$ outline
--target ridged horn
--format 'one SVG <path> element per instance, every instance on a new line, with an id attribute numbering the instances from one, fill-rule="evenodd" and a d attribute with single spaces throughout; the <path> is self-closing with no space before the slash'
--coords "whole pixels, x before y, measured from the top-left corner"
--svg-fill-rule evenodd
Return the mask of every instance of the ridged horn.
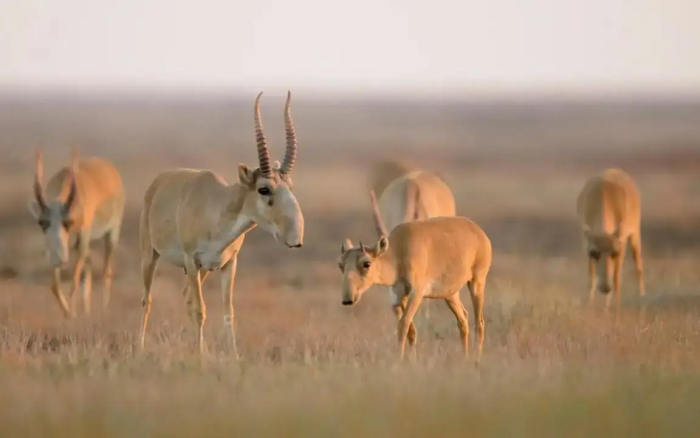
<path id="1" fill-rule="evenodd" d="M 63 207 L 66 212 L 70 210 L 74 203 L 77 195 L 77 184 L 76 180 L 77 168 L 78 154 L 79 154 L 77 146 L 74 146 L 72 152 L 70 166 L 70 176 L 71 180 L 70 185 L 70 190 Z"/>
<path id="2" fill-rule="evenodd" d="M 259 100 L 263 93 L 261 90 L 256 99 L 254 111 L 255 123 L 255 133 L 257 146 L 260 174 L 266 177 L 271 177 L 271 169 L 269 153 L 267 143 L 261 118 Z"/>
<path id="3" fill-rule="evenodd" d="M 43 182 L 43 168 L 42 153 L 40 148 L 37 148 L 35 158 L 35 178 L 33 188 L 34 194 L 37 202 L 42 210 L 43 210 L 47 207 L 44 195 Z"/>
<path id="4" fill-rule="evenodd" d="M 376 197 L 374 190 L 370 189 L 370 197 L 372 205 L 373 211 L 373 216 L 375 223 L 375 227 L 380 237 L 387 236 L 387 233 L 380 214 Z"/>
<path id="5" fill-rule="evenodd" d="M 290 109 L 291 91 L 288 92 L 284 113 L 286 138 L 286 147 L 284 159 L 280 171 L 281 174 L 288 175 L 290 174 L 295 164 L 297 152 L 297 141 L 295 133 L 293 121 L 291 115 Z"/>

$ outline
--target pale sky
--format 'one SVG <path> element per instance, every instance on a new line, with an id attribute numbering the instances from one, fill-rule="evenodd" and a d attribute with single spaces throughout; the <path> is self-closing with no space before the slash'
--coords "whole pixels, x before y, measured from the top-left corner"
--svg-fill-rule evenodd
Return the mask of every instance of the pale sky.
<path id="1" fill-rule="evenodd" d="M 412 90 L 424 94 L 444 94 L 456 92 L 603 91 L 638 90 L 700 93 L 700 0 L 355 0 L 349 1 L 311 0 L 0 0 L 0 89 L 67 87 L 91 89 L 127 86 L 146 89 L 193 88 L 215 90 L 220 88 L 255 93 L 259 90 L 327 90 L 359 92 Z"/>

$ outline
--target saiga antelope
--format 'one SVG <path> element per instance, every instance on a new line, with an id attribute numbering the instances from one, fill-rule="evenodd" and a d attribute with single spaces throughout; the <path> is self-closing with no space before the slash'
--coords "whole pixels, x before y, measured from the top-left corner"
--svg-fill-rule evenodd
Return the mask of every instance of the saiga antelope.
<path id="1" fill-rule="evenodd" d="M 378 204 L 378 208 L 388 232 L 399 224 L 413 220 L 426 219 L 430 217 L 455 216 L 455 202 L 453 194 L 448 185 L 436 174 L 420 169 L 409 163 L 397 160 L 384 160 L 377 163 L 372 167 L 368 180 L 368 189 L 374 191 Z"/>
<path id="2" fill-rule="evenodd" d="M 444 180 L 435 174 L 421 169 L 411 163 L 405 161 L 388 159 L 377 162 L 370 170 L 368 181 L 368 188 L 374 192 L 377 199 L 379 211 L 386 227 L 386 231 L 391 232 L 397 225 L 410 221 L 438 217 L 455 216 L 455 200 L 451 190 Z M 426 319 L 430 319 L 430 302 L 425 302 L 424 309 Z M 389 295 L 391 300 L 391 289 Z"/>
<path id="3" fill-rule="evenodd" d="M 444 299 L 457 320 L 465 355 L 468 355 L 468 313 L 460 299 L 459 292 L 466 282 L 470 291 L 475 319 L 475 327 L 478 337 L 478 362 L 483 346 L 485 326 L 483 311 L 485 282 L 492 262 L 492 249 L 490 240 L 478 225 L 465 217 L 437 217 L 399 224 L 387 235 L 378 208 L 375 195 L 370 191 L 376 228 L 380 236 L 374 245 L 367 247 L 361 243 L 356 249 L 348 239 L 342 246 L 339 267 L 343 275 L 341 295 L 343 305 L 355 305 L 367 289 L 375 284 L 390 286 L 393 300 L 392 307 L 398 319 L 398 339 L 402 359 L 407 338 L 415 353 L 416 333 L 413 318 L 424 298 Z"/>
<path id="4" fill-rule="evenodd" d="M 112 164 L 100 158 L 78 159 L 78 151 L 74 148 L 70 166 L 61 169 L 51 177 L 45 190 L 43 186 L 43 166 L 41 150 L 37 148 L 35 166 L 34 199 L 30 199 L 28 205 L 30 211 L 36 219 L 45 237 L 46 255 L 53 272 L 51 289 L 66 318 L 76 315 L 72 308 L 74 295 L 78 288 L 82 287 L 84 312 L 89 315 L 91 308 L 91 292 L 92 274 L 89 245 L 92 240 L 104 238 L 105 247 L 103 273 L 104 290 L 103 301 L 103 308 L 107 308 L 111 294 L 113 274 L 113 256 L 119 240 L 125 203 L 125 193 L 121 176 Z M 76 236 L 75 247 L 78 251 L 78 257 L 74 267 L 73 278 L 73 285 L 67 302 L 60 288 L 60 270 L 69 260 L 69 242 L 72 234 Z"/>
<path id="5" fill-rule="evenodd" d="M 271 165 L 268 149 L 260 114 L 259 102 L 262 92 L 255 99 L 254 114 L 259 167 L 253 170 L 244 164 L 238 164 L 238 182 L 230 185 L 214 171 L 179 168 L 162 173 L 155 178 L 146 192 L 140 222 L 141 267 L 143 278 L 143 318 L 141 328 L 141 348 L 145 342 L 145 335 L 152 304 L 151 287 L 158 262 L 161 258 L 178 267 L 183 267 L 187 278 L 187 284 L 184 290 L 190 319 L 197 325 L 199 351 L 204 353 L 203 327 L 206 317 L 206 309 L 202 294 L 202 283 L 210 271 L 221 269 L 221 288 L 223 301 L 228 311 L 223 321 L 229 326 L 234 354 L 238 357 L 234 327 L 234 312 L 232 297 L 237 264 L 237 256 L 247 232 L 259 225 L 290 248 L 300 248 L 303 242 L 304 219 L 296 198 L 292 191 L 291 173 L 297 156 L 297 142 L 290 110 L 291 93 L 288 92 L 284 113 L 286 133 L 286 153 L 282 164 Z"/>
<path id="6" fill-rule="evenodd" d="M 641 236 L 640 230 L 641 214 L 639 192 L 632 177 L 621 169 L 609 168 L 589 179 L 579 193 L 577 200 L 577 212 L 582 228 L 585 248 L 588 258 L 590 283 L 589 303 L 593 302 L 596 289 L 607 296 L 606 303 L 606 311 L 608 310 L 612 296 L 610 292 L 612 282 L 614 288 L 617 310 L 620 306 L 621 274 L 627 243 L 631 248 L 637 274 L 640 297 L 645 295 Z"/>

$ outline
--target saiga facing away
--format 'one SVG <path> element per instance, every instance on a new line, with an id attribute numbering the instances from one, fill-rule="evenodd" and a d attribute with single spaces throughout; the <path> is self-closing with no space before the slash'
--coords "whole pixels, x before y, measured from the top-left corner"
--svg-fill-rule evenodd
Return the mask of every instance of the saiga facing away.
<path id="1" fill-rule="evenodd" d="M 409 163 L 398 160 L 384 160 L 374 164 L 370 172 L 368 180 L 368 189 L 374 192 L 376 197 L 379 211 L 387 232 L 391 232 L 397 225 L 406 222 L 434 217 L 455 216 L 455 202 L 453 194 L 448 185 L 436 174 L 420 169 Z"/>
<path id="2" fill-rule="evenodd" d="M 455 215 L 455 200 L 451 190 L 444 180 L 434 173 L 422 170 L 411 163 L 400 160 L 388 159 L 376 162 L 369 173 L 368 182 L 369 190 L 373 191 L 377 199 L 378 209 L 388 233 L 401 223 L 433 217 L 446 217 Z M 425 302 L 424 309 L 426 318 L 430 320 L 429 307 L 430 302 Z"/>
<path id="3" fill-rule="evenodd" d="M 237 256 L 245 237 L 245 233 L 259 225 L 291 249 L 301 247 L 303 242 L 304 219 L 296 198 L 292 191 L 292 180 L 290 176 L 297 155 L 297 143 L 290 111 L 290 92 L 284 110 L 287 143 L 283 164 L 271 164 L 259 109 L 261 93 L 256 98 L 254 112 L 259 168 L 253 170 L 244 164 L 238 164 L 238 182 L 230 186 L 220 175 L 208 170 L 177 169 L 164 172 L 156 177 L 146 192 L 140 223 L 141 266 L 144 286 L 143 303 L 143 318 L 141 328 L 141 347 L 144 346 L 146 329 L 152 304 L 151 287 L 158 262 L 162 258 L 176 266 L 184 268 L 188 280 L 184 290 L 190 319 L 197 325 L 199 351 L 204 352 L 203 327 L 207 315 L 202 293 L 202 284 L 209 271 L 221 269 L 221 285 L 223 302 L 228 310 L 224 323 L 229 325 L 234 352 L 238 356 L 235 338 L 232 296 L 237 263 Z"/>
<path id="4" fill-rule="evenodd" d="M 103 307 L 107 308 L 111 294 L 113 273 L 113 255 L 119 241 L 125 202 L 125 192 L 120 174 L 112 164 L 99 158 L 78 159 L 78 151 L 74 149 L 70 166 L 61 169 L 51 177 L 45 190 L 43 184 L 43 166 L 41 150 L 37 150 L 34 189 L 34 198 L 29 201 L 29 209 L 37 221 L 45 237 L 47 259 L 53 270 L 51 289 L 66 317 L 70 317 L 75 314 L 72 309 L 73 298 L 78 288 L 82 286 L 84 312 L 89 315 L 91 308 L 91 289 L 92 277 L 89 245 L 91 241 L 104 237 L 105 251 L 103 273 L 104 288 Z M 69 260 L 69 249 L 71 234 L 76 236 L 75 247 L 78 251 L 78 258 L 74 266 L 73 285 L 67 302 L 60 288 L 60 270 Z"/>
<path id="5" fill-rule="evenodd" d="M 637 274 L 640 297 L 645 295 L 642 250 L 640 227 L 641 218 L 640 195 L 632 177 L 621 169 L 609 168 L 589 179 L 579 193 L 577 200 L 577 213 L 582 226 L 585 248 L 588 256 L 590 283 L 589 300 L 592 304 L 596 289 L 607 296 L 606 305 L 607 312 L 612 297 L 610 284 L 614 285 L 616 307 L 619 311 L 621 296 L 621 274 L 627 243 L 631 248 Z"/>
<path id="6" fill-rule="evenodd" d="M 478 337 L 478 361 L 483 347 L 485 325 L 483 311 L 485 282 L 492 262 L 492 250 L 490 240 L 477 224 L 464 217 L 439 217 L 399 224 L 387 235 L 379 213 L 374 193 L 370 192 L 373 206 L 375 222 L 380 238 L 372 247 L 365 247 L 361 242 L 356 249 L 348 239 L 342 246 L 339 267 L 343 275 L 341 294 L 343 305 L 355 305 L 368 288 L 375 284 L 391 286 L 393 301 L 392 306 L 398 319 L 398 338 L 402 359 L 404 355 L 406 339 L 415 348 L 416 334 L 413 318 L 424 298 L 444 299 L 457 320 L 466 356 L 468 352 L 468 313 L 460 300 L 459 291 L 466 283 L 470 292 L 475 316 L 475 327 Z"/>

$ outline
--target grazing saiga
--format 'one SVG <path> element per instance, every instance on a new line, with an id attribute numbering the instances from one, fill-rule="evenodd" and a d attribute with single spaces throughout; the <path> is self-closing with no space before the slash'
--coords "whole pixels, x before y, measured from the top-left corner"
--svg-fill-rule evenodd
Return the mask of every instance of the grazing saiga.
<path id="1" fill-rule="evenodd" d="M 577 200 L 577 212 L 582 228 L 585 248 L 588 258 L 590 283 L 589 296 L 589 304 L 593 302 L 596 290 L 607 295 L 605 311 L 609 310 L 611 299 L 611 283 L 613 284 L 616 301 L 616 310 L 620 308 L 621 274 L 627 243 L 631 248 L 637 274 L 640 297 L 645 295 L 642 249 L 640 226 L 641 220 L 640 195 L 635 183 L 631 176 L 621 169 L 609 168 L 589 179 L 579 193 Z"/>
<path id="2" fill-rule="evenodd" d="M 368 188 L 374 192 L 377 199 L 379 211 L 386 227 L 386 231 L 390 232 L 399 224 L 415 220 L 426 219 L 432 217 L 455 216 L 455 200 L 451 190 L 444 180 L 434 173 L 420 169 L 412 163 L 403 160 L 385 159 L 375 163 L 369 172 L 368 183 Z M 425 302 L 424 309 L 426 320 L 430 319 L 430 302 Z"/>
<path id="3" fill-rule="evenodd" d="M 444 299 L 457 320 L 465 355 L 468 355 L 468 313 L 460 299 L 459 291 L 466 283 L 470 291 L 475 317 L 475 327 L 478 337 L 478 362 L 483 348 L 485 326 L 483 311 L 485 282 L 492 262 L 492 249 L 490 240 L 477 224 L 465 217 L 437 217 L 407 222 L 398 225 L 387 235 L 378 208 L 375 195 L 370 191 L 376 227 L 380 237 L 374 245 L 367 247 L 361 242 L 357 248 L 347 239 L 341 247 L 341 253 L 338 265 L 343 275 L 341 289 L 342 305 L 355 305 L 372 285 L 377 284 L 391 287 L 393 309 L 398 319 L 398 339 L 402 359 L 407 338 L 415 352 L 416 332 L 413 318 L 424 298 Z"/>
<path id="4" fill-rule="evenodd" d="M 282 164 L 271 163 L 260 114 L 259 102 L 262 92 L 255 99 L 254 116 L 259 168 L 253 169 L 244 164 L 238 164 L 238 181 L 230 185 L 219 175 L 212 171 L 180 168 L 163 172 L 155 178 L 146 192 L 140 222 L 141 265 L 143 278 L 143 315 L 140 338 L 142 349 L 145 342 L 145 335 L 152 304 L 151 288 L 158 261 L 162 259 L 185 270 L 187 283 L 183 292 L 186 298 L 189 317 L 197 327 L 199 352 L 204 352 L 203 328 L 206 317 L 205 303 L 202 296 L 202 284 L 209 271 L 221 269 L 221 296 L 228 312 L 224 323 L 229 326 L 234 354 L 238 357 L 234 327 L 234 309 L 232 300 L 238 253 L 244 241 L 246 233 L 258 225 L 290 248 L 300 248 L 303 242 L 304 220 L 301 209 L 293 192 L 291 174 L 297 155 L 297 142 L 290 109 L 291 92 L 287 97 L 284 113 L 286 132 L 286 153 Z"/>
<path id="5" fill-rule="evenodd" d="M 78 159 L 78 148 L 74 148 L 70 167 L 61 168 L 49 180 L 45 190 L 43 184 L 43 166 L 41 149 L 36 150 L 34 198 L 29 200 L 29 210 L 36 219 L 45 237 L 47 259 L 53 271 L 51 289 L 65 316 L 69 318 L 76 314 L 72 309 L 73 298 L 78 288 L 82 288 L 84 313 L 89 314 L 91 310 L 91 291 L 92 275 L 89 244 L 93 240 L 103 238 L 105 247 L 103 274 L 104 287 L 103 308 L 107 308 L 112 290 L 113 268 L 113 256 L 119 241 L 125 203 L 125 193 L 121 176 L 112 164 L 100 158 Z M 74 267 L 73 285 L 67 301 L 60 288 L 60 270 L 68 262 L 71 235 L 75 236 L 75 247 L 78 251 L 78 257 Z"/>

